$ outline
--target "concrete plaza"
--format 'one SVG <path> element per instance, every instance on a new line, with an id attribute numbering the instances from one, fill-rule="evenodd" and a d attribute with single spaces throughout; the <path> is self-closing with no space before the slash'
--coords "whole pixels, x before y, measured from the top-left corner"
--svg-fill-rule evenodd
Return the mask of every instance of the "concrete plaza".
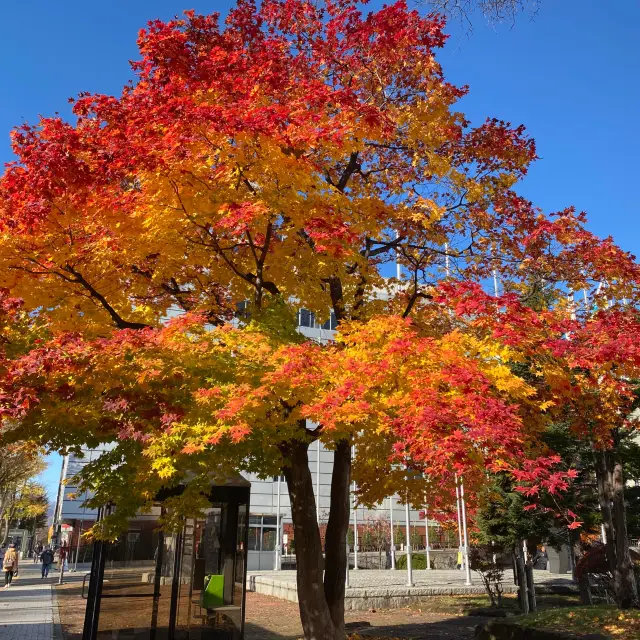
<path id="1" fill-rule="evenodd" d="M 480 577 L 477 573 L 472 572 L 470 585 L 465 584 L 465 572 L 458 570 L 418 570 L 413 572 L 413 586 L 407 586 L 407 570 L 350 570 L 349 575 L 349 586 L 346 591 L 345 600 L 345 607 L 349 610 L 388 609 L 403 607 L 420 602 L 431 596 L 444 596 L 484 594 L 485 590 Z M 290 601 L 297 602 L 296 576 L 295 571 L 269 571 L 267 572 L 249 572 L 248 581 L 248 590 Z M 571 581 L 571 574 L 555 574 L 544 571 L 534 571 L 534 580 L 538 590 L 564 592 L 576 590 Z M 515 593 L 518 589 L 513 583 L 511 570 L 506 570 L 504 578 L 504 593 Z"/>

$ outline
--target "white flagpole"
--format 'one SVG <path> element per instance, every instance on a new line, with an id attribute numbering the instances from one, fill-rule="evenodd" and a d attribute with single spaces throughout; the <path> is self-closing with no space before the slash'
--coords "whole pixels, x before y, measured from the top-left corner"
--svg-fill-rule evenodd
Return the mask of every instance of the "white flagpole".
<path id="1" fill-rule="evenodd" d="M 359 570 L 358 561 L 358 554 L 359 548 L 358 531 L 357 506 L 355 496 L 355 481 L 353 487 L 354 492 L 353 501 L 353 508 L 354 530 L 354 570 Z"/>
<path id="2" fill-rule="evenodd" d="M 412 551 L 410 541 L 410 507 L 407 495 L 407 502 L 405 506 L 406 530 L 406 548 L 407 570 L 407 586 L 413 586 L 412 571 L 412 559 L 411 555 Z"/>
<path id="3" fill-rule="evenodd" d="M 356 484 L 354 480 L 353 485 L 353 509 L 354 531 L 354 535 L 353 539 L 354 543 L 354 570 L 358 570 L 358 552 L 359 548 L 358 539 L 358 532 L 357 509 L 356 498 L 355 494 L 356 488 Z M 352 448 L 352 461 L 355 457 L 355 444 Z"/>
<path id="4" fill-rule="evenodd" d="M 277 484 L 277 532 L 275 554 L 274 570 L 279 571 L 281 568 L 281 476 L 279 472 Z"/>
<path id="5" fill-rule="evenodd" d="M 393 518 L 394 502 L 394 497 L 390 496 L 389 501 L 390 499 L 390 543 L 391 565 L 391 570 L 396 570 L 395 553 L 394 530 Z"/>
<path id="6" fill-rule="evenodd" d="M 320 525 L 321 516 L 320 509 L 321 504 L 320 501 L 320 441 L 318 438 L 317 443 L 317 447 L 316 451 L 317 455 L 316 474 L 317 475 L 316 482 L 316 497 L 317 517 L 318 525 Z"/>
<path id="7" fill-rule="evenodd" d="M 458 551 L 463 552 L 462 531 L 461 513 L 460 504 L 460 498 L 458 480 L 456 473 L 455 480 L 456 499 L 457 509 L 457 516 L 458 530 L 459 544 Z M 463 568 L 464 562 L 462 562 L 460 567 L 461 571 Z"/>
<path id="8" fill-rule="evenodd" d="M 471 575 L 469 559 L 468 544 L 465 501 L 464 496 L 464 486 L 462 482 L 460 482 L 460 498 L 462 514 L 463 526 L 464 555 L 466 576 L 465 585 L 471 585 Z"/>
<path id="9" fill-rule="evenodd" d="M 430 556 L 430 545 L 429 536 L 428 513 L 428 506 L 426 502 L 426 494 L 425 497 L 425 531 L 426 537 L 425 535 L 426 555 L 426 569 L 429 570 L 431 569 Z"/>

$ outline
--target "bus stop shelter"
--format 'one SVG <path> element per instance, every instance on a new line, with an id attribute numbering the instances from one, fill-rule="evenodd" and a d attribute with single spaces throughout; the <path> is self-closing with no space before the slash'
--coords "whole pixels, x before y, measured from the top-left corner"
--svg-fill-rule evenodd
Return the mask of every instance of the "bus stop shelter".
<path id="1" fill-rule="evenodd" d="M 150 513 L 141 514 L 129 521 L 128 528 L 115 542 L 95 541 L 88 590 L 83 639 L 138 640 L 242 640 L 244 636 L 244 615 L 246 580 L 250 483 L 239 475 L 211 486 L 210 506 L 201 516 L 186 519 L 181 530 L 172 534 L 162 532 L 157 525 L 163 510 L 163 501 L 180 492 L 180 488 L 159 495 Z M 101 513 L 108 513 L 108 506 Z"/>

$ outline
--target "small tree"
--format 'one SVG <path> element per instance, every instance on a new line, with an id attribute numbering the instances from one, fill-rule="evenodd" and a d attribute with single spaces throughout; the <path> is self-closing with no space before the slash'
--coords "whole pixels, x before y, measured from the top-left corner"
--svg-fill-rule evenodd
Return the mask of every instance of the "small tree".
<path id="1" fill-rule="evenodd" d="M 491 607 L 502 608 L 502 602 L 504 571 L 504 567 L 496 563 L 494 556 L 492 547 L 481 549 L 477 547 L 473 547 L 470 552 L 470 563 L 471 569 L 477 572 L 480 576 L 490 601 Z"/>

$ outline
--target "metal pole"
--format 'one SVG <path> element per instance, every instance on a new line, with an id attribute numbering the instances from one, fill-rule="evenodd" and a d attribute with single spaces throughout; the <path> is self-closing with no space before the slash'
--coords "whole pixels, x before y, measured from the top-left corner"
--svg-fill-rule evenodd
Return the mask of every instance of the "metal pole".
<path id="1" fill-rule="evenodd" d="M 445 245 L 445 267 L 446 277 L 448 278 L 450 275 L 450 267 L 448 249 L 448 242 L 446 242 Z"/>
<path id="2" fill-rule="evenodd" d="M 358 529 L 357 512 L 357 508 L 355 496 L 355 490 L 356 486 L 354 481 L 353 488 L 354 493 L 353 496 L 353 509 L 354 531 L 354 570 L 358 570 L 358 552 L 359 548 L 358 539 Z"/>
<path id="3" fill-rule="evenodd" d="M 464 486 L 462 482 L 460 484 L 460 498 L 462 514 L 463 528 L 464 555 L 466 576 L 465 585 L 471 585 L 471 575 L 469 559 L 466 514 L 466 509 L 464 495 Z"/>
<path id="4" fill-rule="evenodd" d="M 459 544 L 458 551 L 463 552 L 462 533 L 461 514 L 460 503 L 460 499 L 458 481 L 457 475 L 455 475 L 455 484 L 456 496 L 457 512 L 458 532 Z M 463 568 L 464 562 L 462 562 L 460 567 L 461 571 Z"/>
<path id="5" fill-rule="evenodd" d="M 390 499 L 390 543 L 391 565 L 391 569 L 394 570 L 396 569 L 395 554 L 394 530 L 393 517 L 393 513 L 394 505 L 393 496 L 390 496 L 389 501 Z"/>
<path id="6" fill-rule="evenodd" d="M 353 491 L 352 495 L 353 507 L 354 533 L 353 537 L 354 545 L 354 570 L 358 570 L 358 553 L 359 547 L 358 543 L 357 508 L 355 493 L 356 489 L 356 484 L 354 480 L 353 485 Z M 352 445 L 351 457 L 352 461 L 355 457 L 355 445 Z"/>
<path id="7" fill-rule="evenodd" d="M 429 532 L 428 521 L 428 506 L 425 499 L 425 530 L 426 536 L 425 540 L 426 546 L 426 569 L 429 570 L 431 569 L 430 556 Z"/>
<path id="8" fill-rule="evenodd" d="M 320 509 L 320 446 L 320 440 L 317 440 L 317 447 L 316 452 L 317 456 L 316 469 L 316 497 L 317 515 L 318 525 L 320 525 L 321 516 Z"/>
<path id="9" fill-rule="evenodd" d="M 62 585 L 63 584 L 64 574 L 64 564 L 66 560 L 66 554 L 64 560 L 62 557 L 62 551 L 63 547 L 60 547 L 60 573 L 59 580 L 58 584 Z"/>
<path id="10" fill-rule="evenodd" d="M 274 570 L 278 572 L 281 568 L 281 497 L 281 476 L 279 473 L 277 483 L 277 532 L 274 563 Z"/>
<path id="11" fill-rule="evenodd" d="M 348 534 L 347 537 L 345 541 L 346 547 L 346 559 L 347 557 L 346 567 L 345 584 L 348 589 L 350 586 L 349 579 L 349 575 L 350 569 L 349 562 L 350 550 L 348 540 Z"/>
<path id="12" fill-rule="evenodd" d="M 411 555 L 410 532 L 410 508 L 407 496 L 407 502 L 405 506 L 406 530 L 406 539 L 407 543 L 406 547 L 407 569 L 407 586 L 413 586 L 412 573 L 412 559 Z"/>
<path id="13" fill-rule="evenodd" d="M 74 565 L 73 571 L 76 572 L 77 570 L 78 557 L 79 553 L 80 543 L 80 539 L 82 534 L 83 526 L 83 520 L 81 520 L 80 529 L 78 535 Z"/>

